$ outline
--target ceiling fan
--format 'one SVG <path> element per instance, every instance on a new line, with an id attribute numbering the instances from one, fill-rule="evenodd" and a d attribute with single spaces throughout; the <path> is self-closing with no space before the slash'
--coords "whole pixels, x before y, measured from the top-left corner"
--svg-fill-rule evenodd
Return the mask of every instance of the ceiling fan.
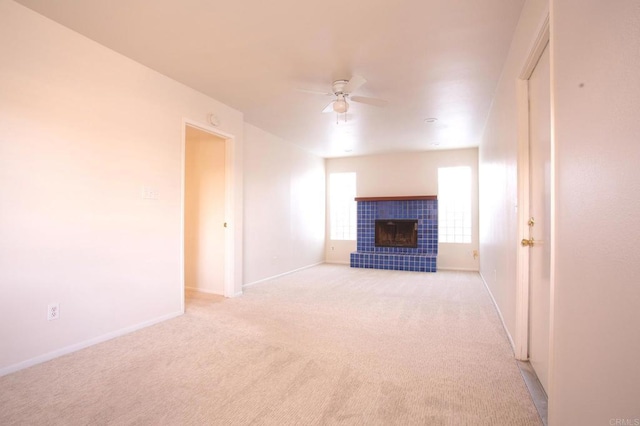
<path id="1" fill-rule="evenodd" d="M 387 101 L 370 97 L 354 96 L 351 94 L 367 82 L 362 76 L 355 75 L 349 80 L 337 80 L 332 83 L 332 92 L 323 92 L 300 89 L 302 91 L 307 93 L 318 94 L 329 96 L 335 96 L 336 98 L 323 109 L 322 113 L 333 112 L 340 114 L 345 113 L 349 110 L 349 104 L 348 100 L 351 101 L 381 107 L 386 105 Z"/>

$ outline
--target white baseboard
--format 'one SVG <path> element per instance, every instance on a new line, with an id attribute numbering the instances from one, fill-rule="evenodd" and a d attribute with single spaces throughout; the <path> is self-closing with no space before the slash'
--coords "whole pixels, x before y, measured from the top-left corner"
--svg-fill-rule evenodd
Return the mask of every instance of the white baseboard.
<path id="1" fill-rule="evenodd" d="M 437 270 L 440 271 L 453 271 L 472 272 L 478 272 L 480 271 L 476 268 L 468 268 L 448 267 L 438 267 L 437 265 Z"/>
<path id="2" fill-rule="evenodd" d="M 482 273 L 479 274 L 486 289 L 487 290 L 501 322 L 504 330 L 507 336 L 511 346 L 513 352 L 515 357 L 515 346 L 513 338 L 509 332 L 501 312 L 491 291 Z"/>
<path id="3" fill-rule="evenodd" d="M 437 267 L 438 272 L 439 271 L 452 271 L 473 272 L 479 272 L 478 268 L 471 268 L 449 267 Z M 323 263 L 329 264 L 346 265 L 350 265 L 350 261 L 326 261 Z"/>
<path id="4" fill-rule="evenodd" d="M 309 265 L 289 271 L 279 274 L 262 279 L 249 283 L 243 284 L 243 288 L 255 285 L 256 284 L 287 275 L 291 274 L 292 273 L 300 271 L 316 266 L 326 263 L 324 261 L 323 262 L 319 262 L 314 264 Z"/>
<path id="5" fill-rule="evenodd" d="M 0 377 L 13 373 L 26 368 L 30 367 L 91 346 L 113 339 L 164 321 L 174 318 L 183 314 L 182 312 L 178 312 L 169 314 L 147 321 L 117 330 L 103 335 L 44 354 L 0 369 Z"/>

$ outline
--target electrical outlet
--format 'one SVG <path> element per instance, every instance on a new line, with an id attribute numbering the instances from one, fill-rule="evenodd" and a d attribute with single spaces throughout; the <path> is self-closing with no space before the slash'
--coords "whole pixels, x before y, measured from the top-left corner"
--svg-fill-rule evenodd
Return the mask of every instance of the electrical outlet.
<path id="1" fill-rule="evenodd" d="M 59 303 L 53 303 L 48 305 L 47 316 L 48 321 L 60 319 L 59 318 L 60 314 L 60 310 Z"/>

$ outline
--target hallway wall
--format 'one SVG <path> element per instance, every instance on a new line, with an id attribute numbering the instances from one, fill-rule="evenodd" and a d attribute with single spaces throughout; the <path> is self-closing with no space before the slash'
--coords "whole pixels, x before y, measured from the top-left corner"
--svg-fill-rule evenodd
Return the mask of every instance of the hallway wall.
<path id="1" fill-rule="evenodd" d="M 549 10 L 547 0 L 528 0 L 524 6 L 496 92 L 479 149 L 480 249 L 480 273 L 489 287 L 502 315 L 508 332 L 512 337 L 515 333 L 516 311 L 516 250 L 519 244 L 518 235 L 517 163 L 518 157 L 518 143 L 516 81 L 537 35 L 538 30 Z"/>
<path id="2" fill-rule="evenodd" d="M 551 393 L 549 402 L 551 426 L 574 424 L 595 425 L 640 424 L 640 264 L 638 255 L 640 198 L 640 40 L 640 5 L 637 0 L 618 0 L 611 2 L 596 0 L 564 0 L 552 2 L 552 68 L 557 171 L 556 198 L 557 203 L 554 316 Z"/>
<path id="3" fill-rule="evenodd" d="M 640 349 L 640 287 L 637 280 L 640 275 L 635 247 L 640 236 L 637 218 L 639 209 L 640 175 L 637 170 L 640 147 L 638 136 L 640 132 L 640 78 L 640 9 L 636 0 L 605 2 L 597 0 L 551 0 L 551 57 L 552 109 L 557 179 L 555 188 L 556 216 L 554 236 L 551 357 L 549 400 L 549 426 L 574 424 L 595 425 L 634 424 L 640 421 L 640 370 L 637 360 Z M 515 333 L 517 221 L 517 136 L 516 80 L 548 8 L 547 1 L 527 0 L 497 90 L 479 150 L 481 272 L 495 299 L 510 335 Z"/>

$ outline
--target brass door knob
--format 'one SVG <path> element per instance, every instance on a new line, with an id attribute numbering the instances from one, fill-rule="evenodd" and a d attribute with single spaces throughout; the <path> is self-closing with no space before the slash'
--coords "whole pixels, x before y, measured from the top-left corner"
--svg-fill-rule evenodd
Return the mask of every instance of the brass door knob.
<path id="1" fill-rule="evenodd" d="M 522 239 L 521 244 L 522 246 L 527 247 L 533 247 L 534 245 L 534 239 L 532 238 L 530 239 Z"/>

